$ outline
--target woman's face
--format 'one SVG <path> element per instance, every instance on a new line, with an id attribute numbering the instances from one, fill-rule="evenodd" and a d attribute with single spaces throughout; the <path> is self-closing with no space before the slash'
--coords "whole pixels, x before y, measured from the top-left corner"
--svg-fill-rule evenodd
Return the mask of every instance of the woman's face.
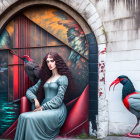
<path id="1" fill-rule="evenodd" d="M 50 70 L 52 70 L 56 68 L 56 64 L 53 58 L 49 55 L 48 56 L 46 60 L 46 62 Z"/>

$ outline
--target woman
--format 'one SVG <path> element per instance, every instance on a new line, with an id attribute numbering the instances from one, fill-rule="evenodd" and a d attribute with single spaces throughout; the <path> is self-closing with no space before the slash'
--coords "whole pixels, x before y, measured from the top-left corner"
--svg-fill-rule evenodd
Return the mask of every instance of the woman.
<path id="1" fill-rule="evenodd" d="M 63 102 L 64 96 L 66 92 L 67 86 L 69 89 L 69 86 L 71 82 L 72 75 L 63 59 L 56 53 L 49 52 L 46 56 L 45 55 L 40 73 L 40 80 L 33 86 L 26 91 L 26 95 L 28 99 L 32 102 L 32 108 L 33 112 L 29 112 L 23 113 L 19 116 L 17 128 L 15 136 L 15 140 L 49 140 L 54 138 L 59 134 L 61 126 L 63 125 L 67 115 L 67 111 L 65 106 Z"/>

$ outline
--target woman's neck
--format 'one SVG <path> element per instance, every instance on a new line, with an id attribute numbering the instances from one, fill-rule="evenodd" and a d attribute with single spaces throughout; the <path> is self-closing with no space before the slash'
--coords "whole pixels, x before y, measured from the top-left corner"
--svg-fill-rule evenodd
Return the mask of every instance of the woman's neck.
<path id="1" fill-rule="evenodd" d="M 58 76 L 59 75 L 57 69 L 56 68 L 52 70 L 52 77 Z"/>

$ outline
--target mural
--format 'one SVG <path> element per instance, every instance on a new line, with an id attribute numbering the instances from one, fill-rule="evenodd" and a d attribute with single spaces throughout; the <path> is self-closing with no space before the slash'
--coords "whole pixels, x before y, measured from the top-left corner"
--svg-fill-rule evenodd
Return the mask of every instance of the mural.
<path id="1" fill-rule="evenodd" d="M 22 13 L 32 21 L 47 31 L 52 34 L 67 45 L 73 49 L 81 55 L 87 58 L 88 58 L 88 45 L 86 45 L 86 41 L 85 36 L 83 31 L 76 21 L 71 17 L 64 12 L 60 10 L 55 8 L 37 7 L 38 8 L 29 9 Z"/>
<path id="2" fill-rule="evenodd" d="M 63 58 L 72 72 L 76 82 L 77 87 L 74 92 L 70 93 L 69 97 L 64 100 L 66 104 L 80 97 L 80 96 L 88 85 L 88 45 L 83 31 L 76 21 L 71 17 L 67 14 L 61 10 L 53 7 L 45 7 L 41 6 L 39 7 L 35 7 L 29 8 L 24 11 L 17 16 L 12 19 L 0 35 L 0 72 L 1 76 L 0 85 L 1 86 L 0 93 L 0 116 L 3 115 L 0 119 L 0 135 L 2 135 L 15 121 L 20 113 L 20 102 L 21 97 L 25 96 L 25 93 L 28 88 L 33 85 L 25 72 L 24 67 L 24 62 L 18 57 L 10 53 L 9 49 L 15 52 L 19 56 L 28 55 L 37 62 L 41 65 L 43 57 L 45 56 L 47 52 L 56 52 L 63 57 Z M 7 106 L 6 111 L 2 106 Z M 71 111 L 72 106 L 67 110 Z M 3 114 L 4 110 L 7 114 Z M 7 120 L 11 121 L 9 124 Z M 87 114 L 88 116 L 88 109 Z"/>

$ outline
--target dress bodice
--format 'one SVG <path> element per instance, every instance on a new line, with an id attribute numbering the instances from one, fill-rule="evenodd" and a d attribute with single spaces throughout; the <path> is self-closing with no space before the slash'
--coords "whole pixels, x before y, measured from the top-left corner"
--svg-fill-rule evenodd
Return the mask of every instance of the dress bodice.
<path id="1" fill-rule="evenodd" d="M 45 99 L 51 99 L 55 96 L 56 96 L 58 90 L 58 86 L 57 82 L 53 82 L 49 83 L 46 82 L 44 85 Z"/>

